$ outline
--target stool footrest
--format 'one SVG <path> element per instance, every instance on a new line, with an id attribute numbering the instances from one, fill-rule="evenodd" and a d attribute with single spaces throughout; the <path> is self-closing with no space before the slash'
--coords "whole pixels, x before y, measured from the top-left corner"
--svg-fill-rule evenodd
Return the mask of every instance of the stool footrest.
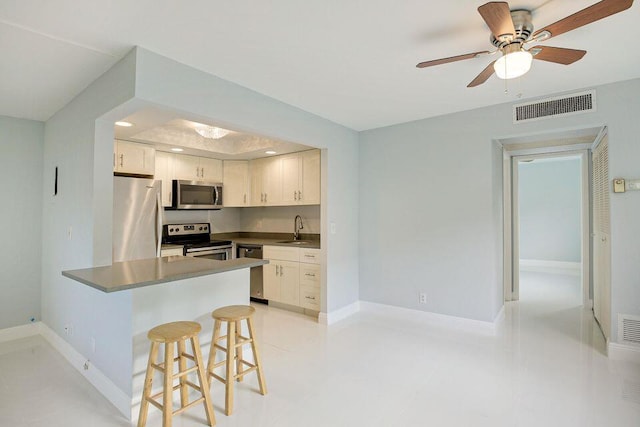
<path id="1" fill-rule="evenodd" d="M 216 363 L 212 366 L 210 370 L 213 371 L 213 370 L 226 365 L 226 359 L 220 362 Z"/>
<path id="2" fill-rule="evenodd" d="M 219 381 L 223 383 L 226 383 L 226 380 L 220 376 L 214 373 L 210 372 L 209 375 L 210 375 Z"/>
<path id="3" fill-rule="evenodd" d="M 185 411 L 195 405 L 203 402 L 204 401 L 204 397 L 201 397 L 183 407 L 173 412 L 173 415 L 176 415 L 181 413 Z"/>
<path id="4" fill-rule="evenodd" d="M 256 370 L 257 370 L 257 367 L 255 365 L 251 365 L 251 367 L 247 369 L 242 371 L 241 373 L 234 375 L 234 377 L 235 379 L 243 377 L 247 374 Z"/>
<path id="5" fill-rule="evenodd" d="M 198 370 L 198 366 L 194 366 L 194 367 L 189 368 L 184 371 L 179 372 L 174 374 L 173 376 L 174 378 L 178 378 L 186 375 L 189 373 L 194 372 Z"/>

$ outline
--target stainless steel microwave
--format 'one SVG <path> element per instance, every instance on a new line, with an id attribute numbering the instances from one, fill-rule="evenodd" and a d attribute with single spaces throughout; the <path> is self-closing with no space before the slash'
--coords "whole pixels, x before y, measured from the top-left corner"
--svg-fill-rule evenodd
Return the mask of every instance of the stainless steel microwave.
<path id="1" fill-rule="evenodd" d="M 176 180 L 172 180 L 172 204 L 171 209 L 186 210 L 216 210 L 223 208 L 223 189 L 221 183 L 211 183 L 198 181 Z"/>

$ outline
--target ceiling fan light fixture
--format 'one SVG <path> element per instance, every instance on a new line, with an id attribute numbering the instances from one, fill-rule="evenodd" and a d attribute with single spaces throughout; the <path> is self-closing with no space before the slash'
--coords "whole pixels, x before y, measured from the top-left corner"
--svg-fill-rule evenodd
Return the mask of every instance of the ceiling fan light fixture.
<path id="1" fill-rule="evenodd" d="M 494 62 L 494 69 L 497 76 L 501 79 L 510 79 L 522 76 L 530 70 L 533 57 L 531 53 L 522 49 L 520 49 L 515 51 L 506 53 Z"/>
<path id="2" fill-rule="evenodd" d="M 205 126 L 201 127 L 198 127 L 195 129 L 198 134 L 205 138 L 212 139 L 218 139 L 222 138 L 230 133 L 230 131 L 226 129 L 210 126 Z"/>

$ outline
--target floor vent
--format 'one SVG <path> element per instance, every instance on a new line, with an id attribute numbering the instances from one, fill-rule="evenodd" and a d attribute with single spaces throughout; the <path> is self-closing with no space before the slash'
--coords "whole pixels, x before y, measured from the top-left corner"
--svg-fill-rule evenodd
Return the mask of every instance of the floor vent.
<path id="1" fill-rule="evenodd" d="M 513 117 L 514 123 L 520 123 L 548 118 L 592 112 L 596 110 L 595 95 L 595 91 L 589 91 L 564 96 L 549 98 L 528 103 L 517 104 L 513 106 Z"/>
<path id="2" fill-rule="evenodd" d="M 640 346 L 640 316 L 625 315 L 619 314 L 618 317 L 618 331 L 619 339 L 621 343 L 638 345 Z"/>

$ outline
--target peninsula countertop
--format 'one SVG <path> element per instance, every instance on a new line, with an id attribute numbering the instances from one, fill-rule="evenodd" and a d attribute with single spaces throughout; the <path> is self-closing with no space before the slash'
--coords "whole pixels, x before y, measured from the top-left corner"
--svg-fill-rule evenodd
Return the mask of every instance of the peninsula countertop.
<path id="1" fill-rule="evenodd" d="M 265 260 L 248 258 L 242 258 L 223 261 L 193 257 L 175 256 L 168 256 L 134 261 L 116 262 L 109 266 L 63 271 L 62 275 L 107 293 L 142 287 L 146 286 L 241 269 L 261 266 L 269 262 Z"/>

